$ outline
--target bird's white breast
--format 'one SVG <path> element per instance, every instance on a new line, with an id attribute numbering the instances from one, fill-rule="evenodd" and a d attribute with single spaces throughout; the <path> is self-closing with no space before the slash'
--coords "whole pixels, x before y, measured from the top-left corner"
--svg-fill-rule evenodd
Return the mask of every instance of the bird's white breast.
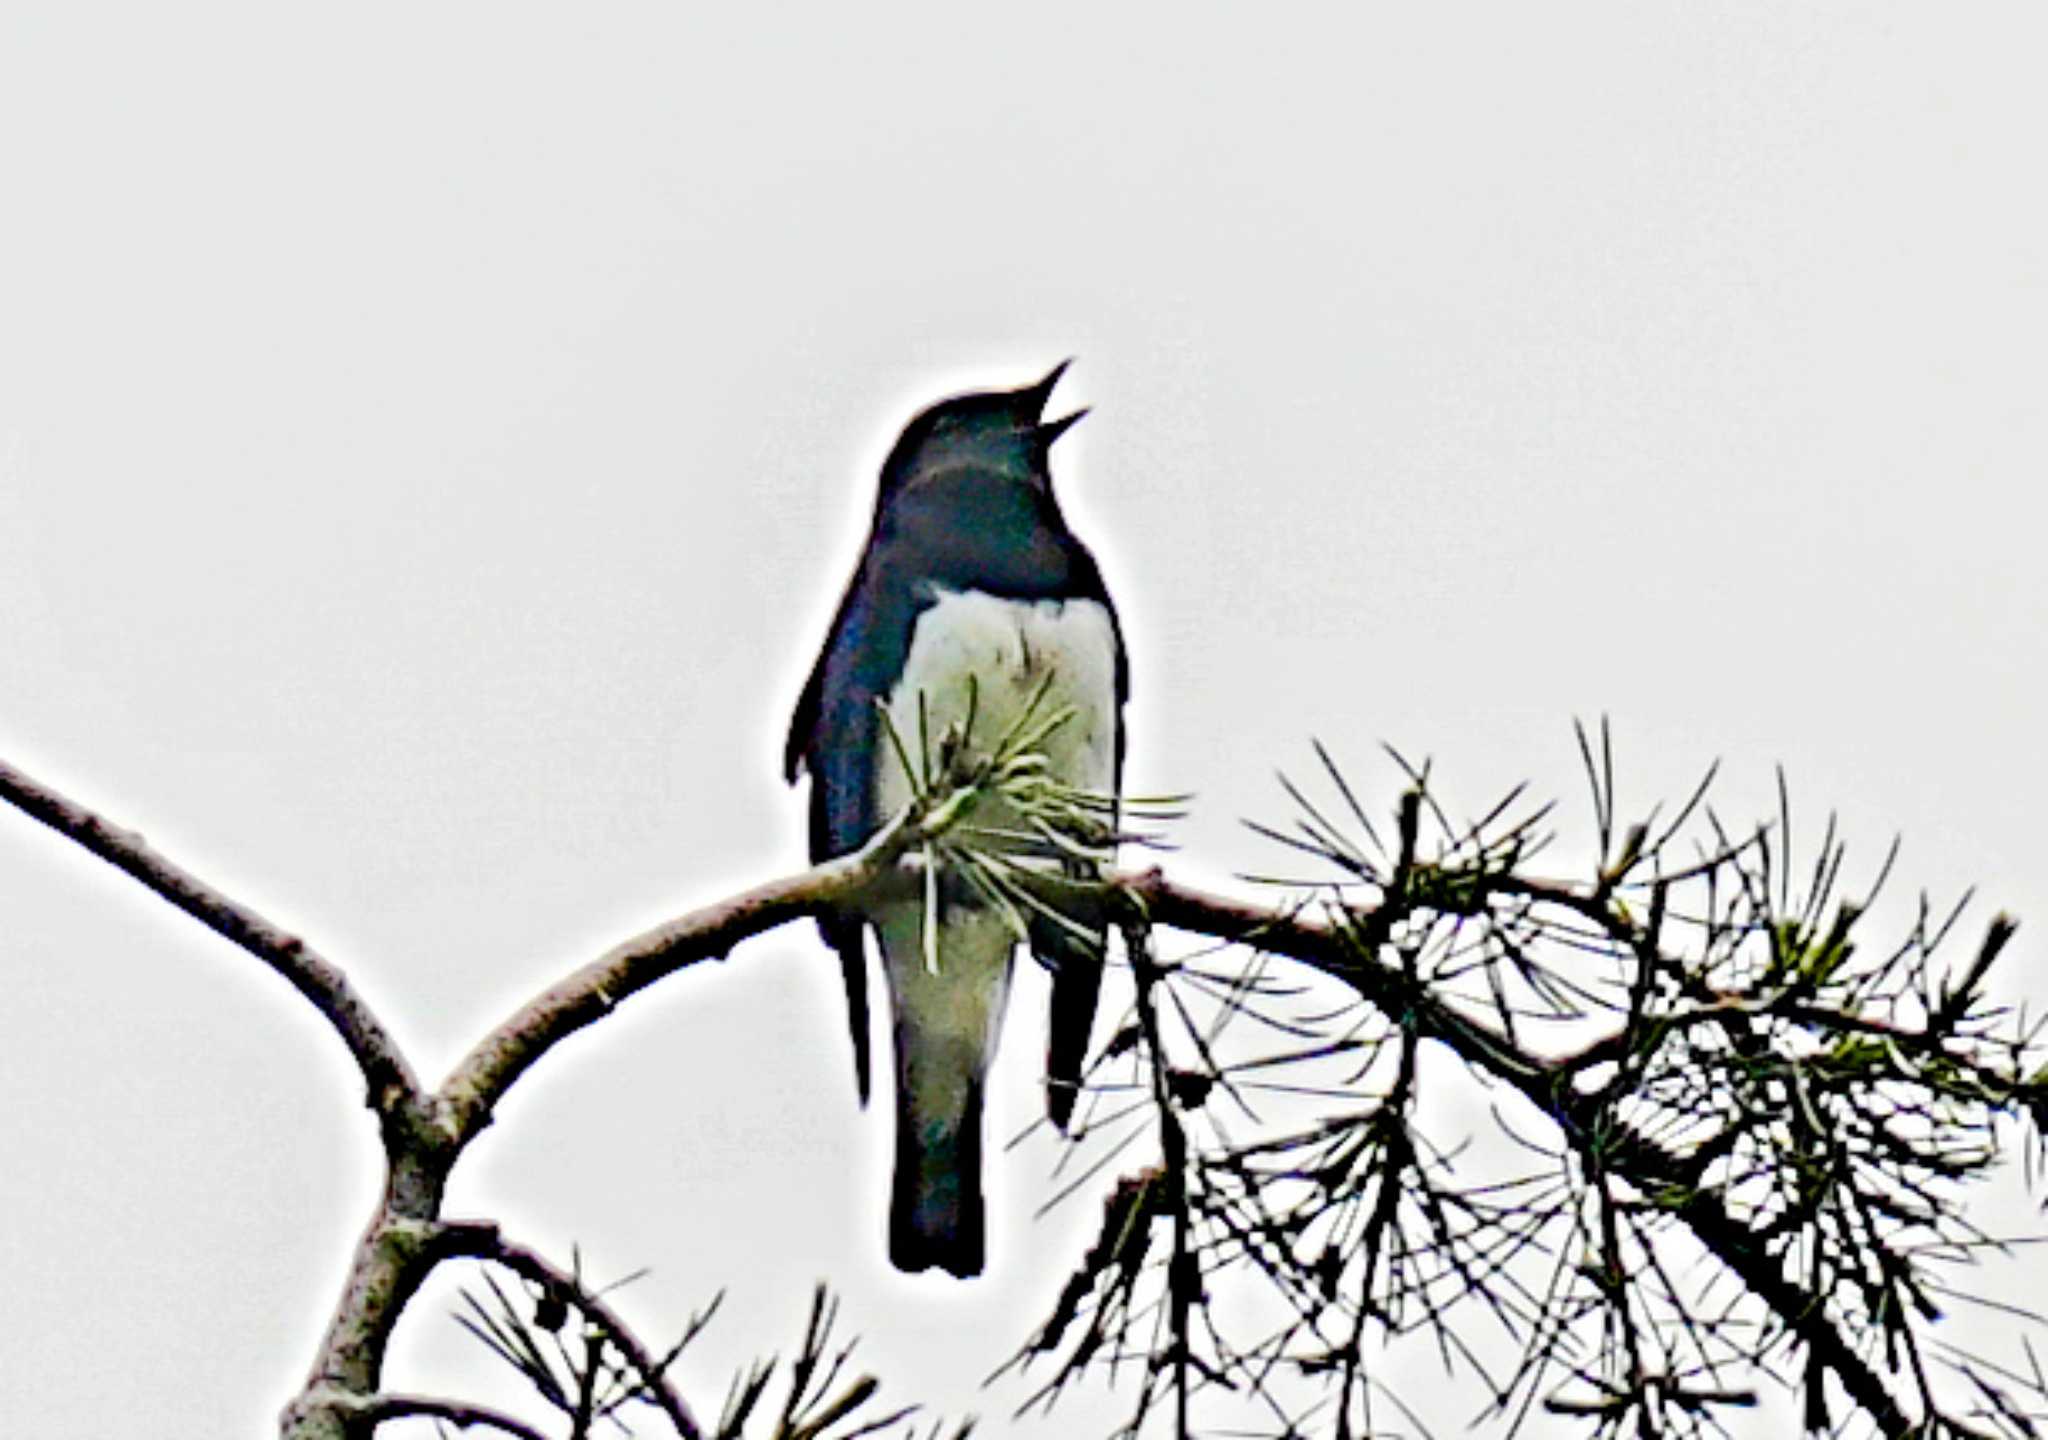
<path id="1" fill-rule="evenodd" d="M 1042 745 L 1053 774 L 1067 783 L 1106 793 L 1115 787 L 1116 707 L 1116 635 L 1107 608 L 1093 599 L 1023 600 L 994 597 L 981 591 L 943 591 L 915 622 L 902 679 L 885 702 L 893 723 L 916 764 L 920 743 L 919 695 L 924 697 L 923 731 L 935 753 L 948 728 L 966 725 L 969 675 L 976 681 L 970 746 L 984 754 L 1010 730 L 1043 686 L 1039 715 L 1071 709 L 1072 715 Z M 908 802 L 911 792 L 894 753 L 884 739 L 878 749 L 877 786 L 878 816 L 891 816 Z"/>

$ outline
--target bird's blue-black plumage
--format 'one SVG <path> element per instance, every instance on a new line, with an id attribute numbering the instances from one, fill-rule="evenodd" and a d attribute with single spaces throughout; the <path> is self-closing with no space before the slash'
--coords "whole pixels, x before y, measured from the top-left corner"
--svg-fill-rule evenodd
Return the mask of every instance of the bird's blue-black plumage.
<path id="1" fill-rule="evenodd" d="M 1114 642 L 1114 774 L 1120 786 L 1124 744 L 1121 709 L 1128 692 L 1128 670 L 1116 616 L 1093 555 L 1067 527 L 1051 489 L 1046 450 L 1076 416 L 1045 424 L 1039 417 L 1062 365 L 1036 385 L 1016 391 L 964 396 L 934 406 L 911 422 L 884 465 L 871 535 L 795 711 L 784 756 L 787 776 L 810 772 L 810 853 L 818 861 L 858 850 L 889 817 L 877 813 L 877 766 L 894 763 L 876 713 L 904 673 L 920 617 L 947 595 L 969 591 L 1018 602 L 1091 600 L 1106 612 Z M 1100 957 L 1054 925 L 1033 925 L 1032 949 L 1054 974 L 1048 1069 L 1050 1111 L 1064 1125 L 1079 1081 L 1100 980 Z M 869 917 L 855 913 L 828 915 L 819 926 L 842 963 L 861 1101 L 869 1091 L 867 972 L 862 939 Z M 957 1159 L 971 1184 L 957 1250 L 928 1254 L 892 1226 L 892 1254 L 910 1269 L 932 1262 L 965 1274 L 981 1268 L 978 1091 Z M 904 1182 L 904 1126 L 899 1128 L 899 1203 Z"/>

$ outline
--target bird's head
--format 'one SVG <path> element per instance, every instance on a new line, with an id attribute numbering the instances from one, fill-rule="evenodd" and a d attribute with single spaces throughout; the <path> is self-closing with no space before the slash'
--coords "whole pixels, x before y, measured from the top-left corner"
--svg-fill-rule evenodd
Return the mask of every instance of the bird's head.
<path id="1" fill-rule="evenodd" d="M 941 401 L 915 416 L 898 439 L 882 469 L 881 499 L 885 502 L 909 483 L 953 471 L 976 470 L 1049 485 L 1047 458 L 1051 445 L 1088 411 L 1083 409 L 1049 421 L 1042 418 L 1051 391 L 1072 361 L 1063 361 L 1039 381 L 1015 390 L 966 394 Z"/>

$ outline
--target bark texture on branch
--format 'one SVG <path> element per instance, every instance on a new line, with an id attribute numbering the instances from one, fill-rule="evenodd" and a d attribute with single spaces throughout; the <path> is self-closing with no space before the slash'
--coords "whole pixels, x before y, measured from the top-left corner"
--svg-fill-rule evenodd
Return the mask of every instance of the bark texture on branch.
<path id="1" fill-rule="evenodd" d="M 300 939 L 158 854 L 140 834 L 119 827 L 0 760 L 0 799 L 83 847 L 260 960 L 287 981 L 327 1020 L 364 1073 L 370 1106 L 383 1115 L 422 1099 L 422 1089 L 392 1036 L 339 969 Z"/>

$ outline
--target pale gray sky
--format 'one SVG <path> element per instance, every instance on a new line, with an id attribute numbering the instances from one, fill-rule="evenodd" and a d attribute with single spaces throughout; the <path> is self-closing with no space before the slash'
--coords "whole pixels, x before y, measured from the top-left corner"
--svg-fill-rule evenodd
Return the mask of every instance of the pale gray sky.
<path id="1" fill-rule="evenodd" d="M 341 961 L 431 1077 L 517 1002 L 628 931 L 800 862 L 801 800 L 776 774 L 784 722 L 859 544 L 882 451 L 912 409 L 961 386 L 1017 384 L 1076 354 L 1061 394 L 1096 411 L 1060 450 L 1058 483 L 1122 605 L 1132 654 L 1132 785 L 1200 794 L 1180 840 L 1212 877 L 1267 858 L 1236 820 L 1281 810 L 1270 772 L 1324 736 L 1389 800 L 1377 740 L 1429 755 L 1475 807 L 1526 775 L 1583 821 L 1569 720 L 1611 713 L 1635 800 L 1679 791 L 1719 755 L 1730 813 L 1760 806 L 1782 760 L 1809 817 L 1838 807 L 1865 867 L 1903 830 L 1902 889 L 1981 890 L 2025 919 L 2017 972 L 2034 975 L 2048 917 L 2043 841 L 2047 262 L 2045 14 L 2034 4 L 1488 4 L 1327 7 L 964 7 L 78 4 L 10 0 L 0 36 L 0 755 L 105 811 Z M 262 1434 L 297 1383 L 371 1199 L 373 1136 L 342 1050 L 281 982 L 109 870 L 15 815 L 0 815 L 0 1432 L 82 1437 L 146 1414 L 161 1434 Z M 655 1267 L 625 1301 L 658 1335 L 720 1285 L 732 1293 L 712 1354 L 793 1338 L 814 1278 L 839 1285 L 869 1362 L 910 1395 L 1002 1420 L 1018 1392 L 975 1388 L 1053 1291 L 1089 1211 L 1028 1225 L 1051 1152 L 1028 1148 L 993 1166 L 994 1273 L 976 1286 L 898 1279 L 881 1260 L 887 1121 L 855 1113 L 834 971 L 809 931 L 789 930 L 661 987 L 529 1077 L 459 1174 L 452 1203 L 606 1274 Z M 394 1382 L 461 1390 L 478 1372 L 437 1300 L 399 1333 Z M 995 1113 L 1003 1131 L 1031 1112 L 1039 990 L 1015 1006 Z M 1424 1369 L 1408 1393 L 1468 1414 Z"/>

